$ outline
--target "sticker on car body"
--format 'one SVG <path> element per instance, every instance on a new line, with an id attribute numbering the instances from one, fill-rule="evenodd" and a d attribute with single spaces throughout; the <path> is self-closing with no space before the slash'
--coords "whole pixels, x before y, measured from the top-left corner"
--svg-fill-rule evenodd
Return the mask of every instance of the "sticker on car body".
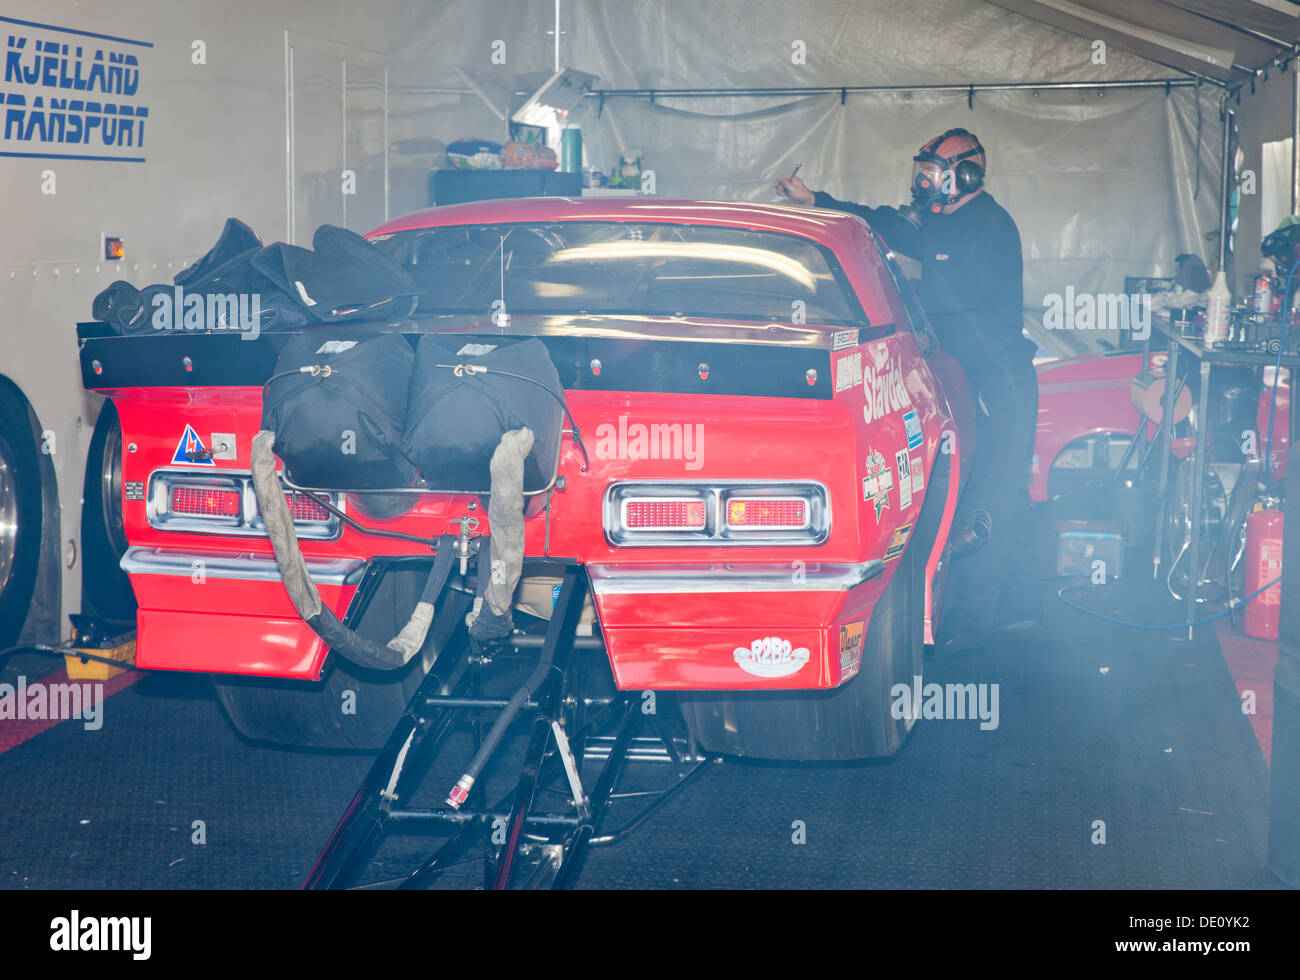
<path id="1" fill-rule="evenodd" d="M 898 450 L 895 454 L 898 473 L 899 503 L 900 510 L 906 510 L 911 506 L 913 495 L 913 481 L 910 470 L 910 458 L 907 450 Z"/>
<path id="2" fill-rule="evenodd" d="M 172 459 L 172 464 L 191 465 L 199 465 L 212 467 L 216 465 L 206 447 L 198 434 L 191 425 L 187 423 L 183 434 L 178 444 Z"/>
<path id="3" fill-rule="evenodd" d="M 883 561 L 888 562 L 895 559 L 903 553 L 912 529 L 912 523 L 901 526 L 895 530 L 889 546 L 883 557 Z"/>
<path id="4" fill-rule="evenodd" d="M 841 683 L 848 680 L 857 675 L 860 669 L 863 649 L 864 621 L 842 624 L 839 633 L 840 677 Z"/>
<path id="5" fill-rule="evenodd" d="M 870 449 L 865 460 L 866 474 L 863 480 L 863 500 L 873 502 L 875 509 L 875 516 L 878 522 L 884 509 L 889 507 L 889 492 L 893 486 L 893 473 L 882 455 L 877 451 Z"/>
<path id="6" fill-rule="evenodd" d="M 857 345 L 859 334 L 857 330 L 846 330 L 844 331 L 835 331 L 832 336 L 832 350 L 837 351 L 849 348 Z"/>
<path id="7" fill-rule="evenodd" d="M 922 429 L 917 412 L 913 410 L 904 414 L 903 419 L 906 431 L 909 449 L 915 449 L 921 446 L 923 439 Z"/>
<path id="8" fill-rule="evenodd" d="M 754 639 L 749 647 L 735 647 L 733 657 L 739 668 L 752 675 L 764 678 L 777 678 L 790 676 L 798 672 L 810 660 L 810 651 L 804 647 L 796 647 L 788 640 L 773 636 Z"/>
<path id="9" fill-rule="evenodd" d="M 838 393 L 862 385 L 863 381 L 862 354 L 859 350 L 840 358 L 835 365 L 835 392 Z"/>
<path id="10" fill-rule="evenodd" d="M 900 362 L 890 356 L 886 347 L 883 358 L 878 350 L 875 358 L 876 366 L 865 371 L 862 381 L 865 393 L 865 404 L 863 409 L 864 421 L 871 423 L 912 405 L 911 397 L 906 388 Z"/>
<path id="11" fill-rule="evenodd" d="M 921 458 L 910 458 L 909 466 L 912 476 L 912 490 L 914 494 L 921 492 L 924 488 L 923 464 Z"/>

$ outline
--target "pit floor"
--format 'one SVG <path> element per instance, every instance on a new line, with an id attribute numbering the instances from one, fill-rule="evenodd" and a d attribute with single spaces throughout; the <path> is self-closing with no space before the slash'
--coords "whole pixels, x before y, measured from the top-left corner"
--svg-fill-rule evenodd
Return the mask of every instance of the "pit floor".
<path id="1" fill-rule="evenodd" d="M 996 645 L 977 655 L 928 656 L 926 683 L 999 684 L 999 726 L 986 732 L 976 720 L 919 720 L 899 756 L 883 764 L 807 765 L 728 761 L 713 767 L 623 844 L 593 851 L 578 885 L 584 888 L 1279 888 L 1264 865 L 1269 800 L 1267 754 L 1276 645 L 1247 640 L 1223 621 L 1196 634 L 1131 631 L 1066 608 L 1055 595 L 1061 582 L 1043 582 L 1046 619 L 1036 630 L 1000 634 Z M 88 732 L 82 723 L 0 722 L 0 784 L 11 789 L 0 815 L 0 888 L 293 888 L 299 886 L 370 763 L 370 756 L 287 749 L 247 742 L 232 729 L 203 675 L 125 675 L 107 684 L 103 728 Z M 1150 623 L 1178 621 L 1182 607 L 1136 576 L 1077 599 L 1093 608 Z M 363 881 L 386 881 L 409 871 L 440 842 L 437 838 L 404 835 L 388 837 Z M 63 679 L 55 661 L 16 656 L 0 681 Z M 481 887 L 482 855 L 472 852 L 438 886 Z M 670 772 L 664 763 L 637 763 L 628 768 L 632 785 L 660 785 Z M 430 797 L 454 780 L 455 768 L 430 781 Z M 1256 691 L 1256 715 L 1243 714 L 1241 691 Z M 194 821 L 203 821 L 205 843 L 194 843 Z M 491 789 L 502 796 L 511 782 L 503 777 Z M 631 811 L 618 809 L 606 829 Z"/>

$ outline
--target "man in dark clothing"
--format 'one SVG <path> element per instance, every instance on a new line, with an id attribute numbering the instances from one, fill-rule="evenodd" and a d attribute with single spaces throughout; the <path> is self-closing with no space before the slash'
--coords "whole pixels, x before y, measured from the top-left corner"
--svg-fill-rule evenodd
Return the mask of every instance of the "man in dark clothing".
<path id="1" fill-rule="evenodd" d="M 990 514 L 992 530 L 988 544 L 951 564 L 939 646 L 951 650 L 984 647 L 995 628 L 1036 622 L 1042 613 L 1036 558 L 1033 553 L 1028 494 L 1037 417 L 1037 380 L 1032 361 L 1036 346 L 1022 334 L 1023 272 L 1020 235 L 1013 218 L 983 189 L 986 155 L 976 136 L 957 128 L 928 141 L 914 159 L 912 208 L 871 207 L 840 201 L 823 192 L 813 193 L 794 175 L 777 178 L 775 189 L 795 203 L 857 213 L 881 235 L 892 250 L 920 261 L 923 270 L 917 294 L 943 348 L 963 366 L 975 401 L 975 459 L 966 480 L 953 530 L 960 532 L 980 509 Z"/>

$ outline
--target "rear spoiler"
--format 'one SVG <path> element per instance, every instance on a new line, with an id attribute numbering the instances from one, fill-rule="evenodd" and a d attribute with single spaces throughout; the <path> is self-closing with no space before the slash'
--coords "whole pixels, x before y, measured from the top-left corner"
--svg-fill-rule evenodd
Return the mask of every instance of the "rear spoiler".
<path id="1" fill-rule="evenodd" d="M 688 394 L 775 397 L 832 400 L 831 343 L 812 331 L 792 332 L 803 343 L 758 342 L 714 336 L 700 339 L 667 339 L 645 336 L 588 336 L 571 333 L 542 333 L 536 337 L 545 344 L 566 391 L 670 392 Z M 162 332 L 120 336 L 105 322 L 84 322 L 77 325 L 83 386 L 91 390 L 155 387 L 262 387 L 273 373 L 281 349 L 289 337 L 316 330 L 324 340 L 355 332 L 400 332 L 413 343 L 426 331 L 414 320 L 380 324 L 337 323 L 310 327 L 290 333 L 264 333 L 252 339 L 233 333 Z M 448 343 L 480 344 L 503 337 L 489 329 L 471 333 L 445 332 Z M 882 328 L 865 328 L 860 333 L 877 335 Z"/>

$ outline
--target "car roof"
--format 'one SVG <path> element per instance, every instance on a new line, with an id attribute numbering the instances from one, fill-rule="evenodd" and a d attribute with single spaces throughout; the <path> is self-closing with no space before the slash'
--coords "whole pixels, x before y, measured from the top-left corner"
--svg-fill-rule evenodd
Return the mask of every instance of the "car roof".
<path id="1" fill-rule="evenodd" d="M 843 212 L 766 203 L 663 199 L 648 197 L 608 198 L 533 197 L 488 200 L 423 209 L 395 219 L 371 231 L 368 237 L 408 230 L 463 224 L 564 221 L 654 222 L 722 225 L 800 235 L 830 246 L 847 241 L 856 218 Z"/>

